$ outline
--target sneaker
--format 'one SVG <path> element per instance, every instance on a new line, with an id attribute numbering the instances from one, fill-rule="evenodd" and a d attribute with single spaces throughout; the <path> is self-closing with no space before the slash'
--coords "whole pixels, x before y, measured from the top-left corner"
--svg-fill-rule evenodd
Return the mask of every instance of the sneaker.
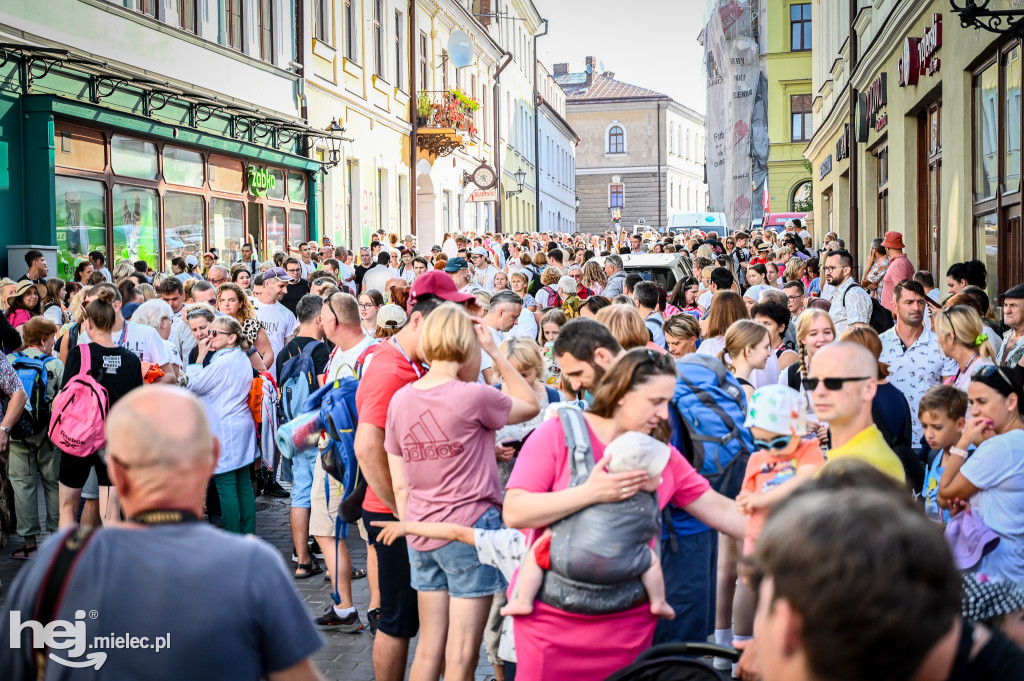
<path id="1" fill-rule="evenodd" d="M 285 498 L 290 497 L 290 493 L 286 490 L 278 483 L 275 480 L 267 484 L 264 490 L 264 494 L 278 498 Z"/>
<path id="2" fill-rule="evenodd" d="M 314 557 L 318 559 L 323 559 L 323 551 L 316 540 L 317 539 L 312 539 L 309 545 L 310 554 Z"/>
<path id="3" fill-rule="evenodd" d="M 732 661 L 726 658 L 714 657 L 713 662 L 713 669 L 721 671 L 731 670 L 733 665 Z"/>
<path id="4" fill-rule="evenodd" d="M 375 636 L 379 625 L 381 615 L 378 607 L 367 611 L 367 619 L 371 634 Z"/>
<path id="5" fill-rule="evenodd" d="M 339 616 L 335 611 L 332 605 L 328 605 L 325 613 L 321 616 L 315 619 L 315 624 L 322 629 L 329 629 L 336 630 L 346 633 L 357 633 L 365 627 L 358 616 L 358 612 L 354 611 L 344 618 Z"/>

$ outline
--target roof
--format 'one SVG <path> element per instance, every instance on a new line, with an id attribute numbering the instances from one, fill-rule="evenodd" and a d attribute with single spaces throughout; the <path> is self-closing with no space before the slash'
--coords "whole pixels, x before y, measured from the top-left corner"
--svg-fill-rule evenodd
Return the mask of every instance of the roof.
<path id="1" fill-rule="evenodd" d="M 580 102 L 598 100 L 637 99 L 670 99 L 667 95 L 631 84 L 614 79 L 611 74 L 596 74 L 590 86 L 586 84 L 586 73 L 569 73 L 554 77 L 556 81 L 565 90 L 567 97 L 567 102 Z"/>

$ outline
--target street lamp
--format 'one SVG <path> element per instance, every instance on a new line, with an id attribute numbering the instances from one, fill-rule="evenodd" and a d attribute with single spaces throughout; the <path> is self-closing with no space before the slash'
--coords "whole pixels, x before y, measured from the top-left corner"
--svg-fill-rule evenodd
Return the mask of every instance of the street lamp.
<path id="1" fill-rule="evenodd" d="M 525 171 L 520 168 L 514 175 L 519 187 L 515 190 L 506 191 L 506 200 L 515 195 L 522 193 L 524 189 L 524 184 L 526 177 Z"/>
<path id="2" fill-rule="evenodd" d="M 575 209 L 578 213 L 579 207 L 580 209 L 581 200 L 580 198 L 577 194 L 575 197 Z"/>
<path id="3" fill-rule="evenodd" d="M 324 172 L 340 164 L 341 156 L 341 143 L 352 140 L 343 136 L 345 128 L 341 126 L 337 120 L 333 119 L 324 131 L 328 134 L 320 135 L 311 135 L 306 137 L 306 153 L 310 152 L 314 146 L 315 142 L 318 140 L 328 146 L 327 155 L 327 159 L 321 163 L 321 171 Z"/>

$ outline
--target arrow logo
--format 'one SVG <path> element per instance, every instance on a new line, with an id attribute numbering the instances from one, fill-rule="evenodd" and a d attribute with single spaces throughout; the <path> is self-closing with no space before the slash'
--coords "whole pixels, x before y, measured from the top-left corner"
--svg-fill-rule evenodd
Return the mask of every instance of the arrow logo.
<path id="1" fill-rule="evenodd" d="M 108 655 L 104 652 L 94 652 L 88 654 L 84 660 L 77 661 L 67 660 L 58 657 L 51 652 L 48 657 L 56 663 L 69 667 L 76 668 L 84 668 L 93 667 L 98 671 L 105 662 Z"/>

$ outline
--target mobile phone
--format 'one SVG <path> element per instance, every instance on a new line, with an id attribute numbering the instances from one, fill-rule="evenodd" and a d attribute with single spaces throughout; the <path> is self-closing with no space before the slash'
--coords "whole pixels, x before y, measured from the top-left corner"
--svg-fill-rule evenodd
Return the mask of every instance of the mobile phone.
<path id="1" fill-rule="evenodd" d="M 521 449 L 524 443 L 524 439 L 514 439 L 512 440 L 505 440 L 501 442 L 502 446 L 514 449 L 518 453 Z"/>

